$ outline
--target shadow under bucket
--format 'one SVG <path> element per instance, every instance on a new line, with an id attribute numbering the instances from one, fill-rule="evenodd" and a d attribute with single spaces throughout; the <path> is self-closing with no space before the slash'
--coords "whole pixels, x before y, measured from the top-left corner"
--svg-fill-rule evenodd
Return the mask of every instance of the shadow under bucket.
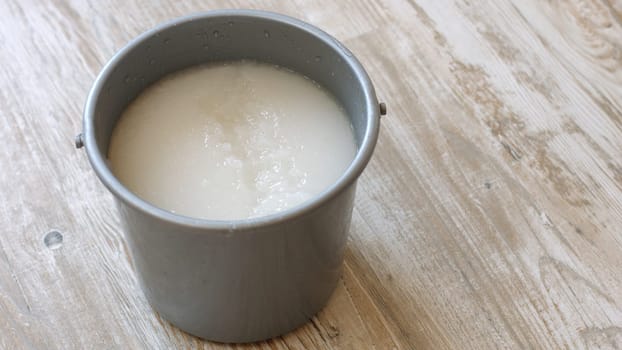
<path id="1" fill-rule="evenodd" d="M 369 78 L 355 57 L 335 39 L 317 28 L 296 19 L 273 13 L 250 10 L 223 10 L 190 15 L 161 25 L 139 36 L 118 52 L 103 69 L 94 83 L 85 106 L 83 132 L 76 140 L 77 147 L 84 145 L 94 171 L 115 198 L 138 277 L 145 295 L 153 308 L 174 325 L 189 333 L 206 339 L 224 342 L 252 342 L 278 336 L 303 325 L 326 304 L 338 281 L 352 212 L 356 181 L 371 157 L 377 139 L 381 109 Z M 106 156 L 112 131 L 123 110 L 141 91 L 167 74 L 198 64 L 239 59 L 250 59 L 286 67 L 313 79 L 333 94 L 345 109 L 353 126 L 358 148 L 355 158 L 344 174 L 328 189 L 303 205 L 271 215 L 243 220 L 225 221 L 198 219 L 177 215 L 159 208 L 139 198 L 123 186 L 107 166 Z"/>

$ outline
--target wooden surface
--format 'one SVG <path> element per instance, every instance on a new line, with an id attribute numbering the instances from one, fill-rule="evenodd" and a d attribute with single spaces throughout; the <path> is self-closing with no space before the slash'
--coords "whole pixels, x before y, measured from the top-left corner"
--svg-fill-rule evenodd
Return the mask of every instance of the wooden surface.
<path id="1" fill-rule="evenodd" d="M 329 305 L 305 327 L 270 342 L 235 347 L 242 349 L 523 349 L 622 349 L 622 1 L 605 0 L 473 0 L 306 1 L 262 1 L 4 0 L 0 2 L 0 186 L 0 349 L 164 349 L 168 348 L 223 349 L 225 345 L 206 342 L 184 334 L 155 315 L 139 290 L 111 196 L 92 173 L 84 152 L 73 149 L 73 136 L 81 130 L 81 111 L 89 88 L 104 63 L 132 37 L 164 20 L 199 10 L 246 7 L 274 10 L 306 20 L 336 36 L 358 56 L 371 75 L 379 95 L 388 106 L 374 158 L 360 180 L 342 280 Z"/>

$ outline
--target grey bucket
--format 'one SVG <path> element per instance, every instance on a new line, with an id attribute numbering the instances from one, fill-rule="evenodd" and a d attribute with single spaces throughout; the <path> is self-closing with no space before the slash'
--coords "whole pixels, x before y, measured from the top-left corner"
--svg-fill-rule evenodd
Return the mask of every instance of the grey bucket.
<path id="1" fill-rule="evenodd" d="M 357 179 L 369 161 L 377 139 L 381 109 L 368 75 L 351 52 L 326 33 L 306 23 L 280 14 L 250 10 L 220 10 L 190 15 L 161 25 L 139 36 L 118 52 L 101 71 L 89 94 L 84 111 L 83 132 L 76 140 L 78 147 L 84 145 L 93 170 L 115 198 L 138 278 L 145 295 L 154 309 L 174 325 L 193 335 L 220 342 L 251 342 L 279 336 L 304 324 L 325 305 L 338 283 L 352 212 Z M 219 221 L 191 218 L 168 212 L 142 200 L 127 189 L 116 179 L 107 165 L 106 156 L 112 130 L 121 112 L 145 87 L 171 72 L 204 62 L 234 60 L 244 58 L 267 62 L 286 67 L 310 77 L 332 92 L 344 107 L 352 122 L 359 149 L 350 167 L 334 185 L 310 201 L 295 208 L 264 217 L 233 221 Z"/>

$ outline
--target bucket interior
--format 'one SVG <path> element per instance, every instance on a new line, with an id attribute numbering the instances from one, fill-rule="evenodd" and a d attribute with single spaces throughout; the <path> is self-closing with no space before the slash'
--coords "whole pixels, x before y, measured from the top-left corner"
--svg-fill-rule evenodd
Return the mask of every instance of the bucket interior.
<path id="1" fill-rule="evenodd" d="M 95 103 L 93 124 L 97 146 L 102 157 L 106 158 L 110 138 L 115 124 L 125 107 L 145 88 L 169 73 L 195 65 L 212 62 L 248 59 L 269 63 L 285 67 L 311 78 L 333 94 L 344 108 L 352 123 L 357 144 L 360 150 L 369 125 L 370 107 L 364 88 L 366 74 L 357 70 L 350 63 L 353 59 L 350 52 L 325 34 L 321 39 L 298 22 L 275 21 L 268 17 L 238 14 L 223 16 L 199 16 L 172 26 L 165 25 L 143 34 L 111 60 L 110 67 L 100 79 L 99 91 L 95 91 Z"/>

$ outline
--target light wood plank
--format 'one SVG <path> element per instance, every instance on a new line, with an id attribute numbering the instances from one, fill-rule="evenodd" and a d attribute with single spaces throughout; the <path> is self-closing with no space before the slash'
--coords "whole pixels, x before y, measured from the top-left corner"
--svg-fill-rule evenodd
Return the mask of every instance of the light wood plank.
<path id="1" fill-rule="evenodd" d="M 603 0 L 471 0 L 307 1 L 200 1 L 166 2 L 69 0 L 48 1 L 0 1 L 0 140 L 0 183 L 3 189 L 0 210 L 0 349 L 170 348 L 209 349 L 404 349 L 591 348 L 614 349 L 622 347 L 622 102 L 622 2 Z M 367 67 L 380 97 L 388 106 L 375 156 L 360 180 L 342 281 L 327 307 L 307 325 L 280 338 L 256 344 L 227 346 L 196 339 L 167 324 L 150 309 L 138 287 L 111 197 L 95 177 L 83 152 L 74 150 L 72 140 L 81 127 L 81 111 L 92 81 L 108 58 L 134 36 L 165 20 L 199 10 L 240 7 L 268 9 L 297 17 L 321 27 L 344 42 Z M 45 247 L 44 236 L 54 229 L 63 235 L 62 245 L 56 249 Z"/>

